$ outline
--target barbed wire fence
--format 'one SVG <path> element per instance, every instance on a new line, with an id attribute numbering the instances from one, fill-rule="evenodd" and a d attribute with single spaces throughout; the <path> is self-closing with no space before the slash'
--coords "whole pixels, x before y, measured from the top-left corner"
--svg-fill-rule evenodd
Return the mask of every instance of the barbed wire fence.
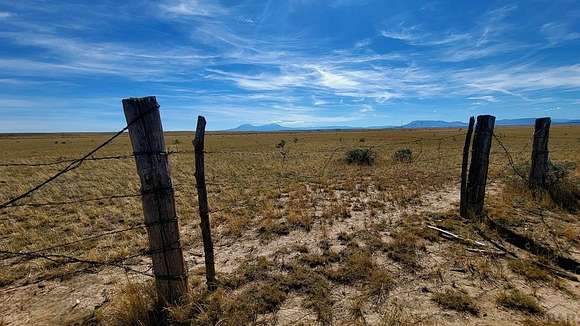
<path id="1" fill-rule="evenodd" d="M 158 270 L 151 272 L 154 266 L 138 267 L 131 260 L 145 256 L 163 255 L 176 248 L 182 249 L 179 239 L 175 242 L 165 243 L 158 249 L 144 248 L 130 254 L 107 260 L 98 260 L 57 253 L 55 250 L 97 240 L 101 238 L 139 230 L 149 230 L 178 221 L 175 215 L 169 220 L 162 220 L 155 222 L 136 223 L 122 228 L 91 235 L 72 241 L 65 242 L 29 251 L 20 251 L 0 250 L 0 262 L 11 265 L 34 260 L 45 260 L 60 266 L 75 264 L 83 267 L 68 273 L 82 273 L 105 267 L 117 268 L 125 272 L 159 280 L 165 277 L 167 281 L 184 281 L 177 275 L 160 275 Z M 127 160 L 136 160 L 146 156 L 161 156 L 166 160 L 169 156 L 190 155 L 195 151 L 169 151 L 155 152 L 147 151 L 124 154 L 96 156 L 97 152 L 107 146 L 148 115 L 158 109 L 158 105 L 153 109 L 146 111 L 127 123 L 125 127 L 79 158 L 64 159 L 42 162 L 1 162 L 0 167 L 11 168 L 58 166 L 64 166 L 44 180 L 27 190 L 6 200 L 0 204 L 0 216 L 6 216 L 8 210 L 20 207 L 41 208 L 49 206 L 60 206 L 108 201 L 125 198 L 141 198 L 152 193 L 143 191 L 120 194 L 118 193 L 101 196 L 57 201 L 27 202 L 26 200 L 52 182 L 64 175 L 81 167 L 84 162 L 92 161 Z M 465 132 L 462 128 L 458 133 L 435 138 L 422 137 L 406 141 L 388 142 L 363 146 L 375 150 L 405 146 L 419 146 L 419 152 L 410 163 L 416 164 L 438 162 L 439 173 L 446 169 L 451 172 L 455 172 L 462 167 L 461 163 L 442 166 L 441 162 L 445 160 L 442 147 L 447 140 L 465 137 Z M 353 147 L 353 144 L 343 144 L 334 148 L 325 150 L 317 150 L 316 153 L 327 155 L 318 171 L 309 175 L 303 174 L 281 175 L 280 178 L 298 179 L 304 182 L 320 182 L 338 154 Z M 499 153 L 503 154 L 507 160 L 507 164 L 522 181 L 528 179 L 517 167 L 512 154 L 530 154 L 526 151 L 510 151 L 503 141 L 502 137 L 492 131 L 488 138 L 493 137 L 500 147 Z M 202 151 L 203 154 L 254 156 L 277 155 L 277 151 L 256 152 L 228 150 Z M 40 278 L 2 289 L 2 293 L 7 293 L 63 275 Z M 430 156 L 424 152 L 423 147 L 433 143 L 437 144 L 436 155 Z M 210 186 L 223 186 L 229 183 L 225 181 L 204 183 Z M 170 184 L 172 197 L 181 186 Z M 14 217 L 0 217 L 0 221 L 10 221 Z M 297 155 L 307 155 L 312 152 L 293 152 Z M 221 211 L 209 209 L 209 214 Z M 489 163 L 489 155 L 492 149 L 488 149 L 487 154 Z M 251 204 L 242 202 L 239 207 Z M 461 146 L 453 149 L 460 150 Z M 484 184 L 488 182 L 486 177 Z"/>
<path id="2" fill-rule="evenodd" d="M 23 163 L 1 163 L 1 167 L 34 167 L 66 165 L 41 182 L 27 190 L 7 200 L 0 204 L 0 213 L 5 216 L 10 209 L 21 207 L 41 208 L 47 206 L 62 206 L 83 203 L 108 201 L 121 198 L 142 197 L 142 193 L 116 194 L 91 198 L 80 198 L 72 200 L 41 202 L 25 202 L 25 200 L 62 176 L 80 167 L 85 161 L 121 160 L 133 158 L 140 153 L 135 153 L 127 155 L 103 156 L 99 157 L 94 156 L 97 152 L 110 144 L 124 133 L 129 127 L 142 119 L 145 114 L 128 123 L 124 128 L 123 128 L 78 159 L 64 159 L 47 162 Z M 126 264 L 127 261 L 138 256 L 148 254 L 143 251 L 123 257 L 109 260 L 96 260 L 50 252 L 62 248 L 96 240 L 103 237 L 127 232 L 146 227 L 143 223 L 86 237 L 76 240 L 62 243 L 31 251 L 20 251 L 0 250 L 0 258 L 3 264 L 13 265 L 32 260 L 46 260 L 58 266 L 73 264 L 78 264 L 86 266 L 80 270 L 69 272 L 69 274 L 104 266 L 118 268 L 128 272 L 148 276 L 153 276 L 145 271 L 137 270 Z M 33 280 L 28 280 L 23 284 L 2 289 L 3 293 L 15 291 L 20 288 L 36 284 L 51 279 L 64 276 L 41 277 Z M 15 218 L 12 217 L 1 217 L 0 221 L 9 222 Z"/>

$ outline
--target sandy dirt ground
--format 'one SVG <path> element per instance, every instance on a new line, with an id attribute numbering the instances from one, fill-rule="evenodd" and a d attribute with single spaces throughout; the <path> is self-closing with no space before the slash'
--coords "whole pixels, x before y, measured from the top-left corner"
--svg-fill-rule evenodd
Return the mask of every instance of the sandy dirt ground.
<path id="1" fill-rule="evenodd" d="M 379 304 L 368 304 L 363 307 L 364 323 L 371 325 L 379 324 L 386 312 L 393 315 L 399 314 L 403 324 L 488 325 L 511 325 L 519 323 L 529 317 L 524 314 L 498 307 L 495 297 L 505 289 L 499 282 L 486 282 L 476 278 L 460 268 L 446 256 L 453 241 L 443 240 L 427 245 L 426 253 L 421 259 L 422 269 L 417 271 L 409 270 L 379 255 L 376 258 L 380 266 L 392 272 L 398 278 L 397 287 Z M 315 252 L 319 241 L 323 238 L 330 239 L 331 248 L 340 249 L 341 245 L 337 239 L 339 232 L 353 232 L 364 230 L 372 220 L 378 218 L 391 223 L 397 223 L 403 215 L 441 213 L 456 210 L 459 201 L 458 186 L 453 184 L 439 191 L 426 193 L 418 199 L 418 204 L 403 209 L 386 203 L 377 216 L 371 217 L 368 211 L 358 209 L 356 204 L 373 199 L 373 189 L 368 189 L 357 197 L 341 198 L 344 194 L 338 191 L 333 194 L 321 194 L 320 210 L 334 199 L 351 201 L 351 217 L 326 226 L 316 222 L 311 231 L 293 230 L 288 235 L 276 237 L 265 244 L 256 230 L 247 231 L 240 239 L 219 238 L 216 242 L 216 266 L 218 273 L 231 273 L 241 262 L 253 257 L 266 256 L 275 260 L 289 258 L 277 254 L 280 248 L 289 248 L 294 245 L 303 245 Z M 84 273 L 61 280 L 53 280 L 31 285 L 14 284 L 0 290 L 0 325 L 54 325 L 79 324 L 91 318 L 96 309 L 108 303 L 114 290 L 121 283 L 143 281 L 146 277 L 128 274 L 118 269 L 106 268 L 90 273 Z M 565 280 L 560 280 L 566 291 L 549 286 L 528 283 L 511 275 L 511 283 L 524 292 L 535 294 L 544 310 L 551 316 L 579 321 L 580 315 L 580 284 Z M 462 288 L 475 299 L 482 311 L 479 316 L 442 309 L 431 299 L 434 292 L 445 288 Z M 264 320 L 275 321 L 278 325 L 317 324 L 315 313 L 301 307 L 302 297 L 293 292 L 274 315 L 263 315 Z M 335 285 L 332 292 L 335 324 L 343 325 L 354 324 L 348 310 L 359 290 L 355 286 Z M 203 259 L 201 246 L 186 249 L 185 253 L 188 266 L 193 276 L 203 270 Z M 133 262 L 133 268 L 145 271 L 148 267 L 148 258 L 144 257 Z M 488 188 L 490 192 L 501 192 L 501 186 L 493 184 Z M 388 240 L 389 232 L 388 226 L 380 235 Z"/>

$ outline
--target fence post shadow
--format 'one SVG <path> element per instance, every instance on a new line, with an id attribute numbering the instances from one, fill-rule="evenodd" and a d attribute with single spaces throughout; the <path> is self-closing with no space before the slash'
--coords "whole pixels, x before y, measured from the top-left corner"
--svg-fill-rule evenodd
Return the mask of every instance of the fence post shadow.
<path id="1" fill-rule="evenodd" d="M 467 218 L 467 199 L 468 195 L 467 188 L 467 176 L 469 165 L 469 153 L 471 146 L 471 142 L 475 120 L 474 116 L 470 117 L 467 131 L 463 151 L 463 156 L 461 172 L 461 177 L 460 200 L 460 216 Z"/>

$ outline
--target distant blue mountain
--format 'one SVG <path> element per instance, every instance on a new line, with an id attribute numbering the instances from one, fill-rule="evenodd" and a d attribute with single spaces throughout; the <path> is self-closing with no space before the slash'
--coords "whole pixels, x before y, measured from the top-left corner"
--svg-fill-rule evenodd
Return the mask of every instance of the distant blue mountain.
<path id="1" fill-rule="evenodd" d="M 328 130 L 342 130 L 361 129 L 348 126 L 332 126 L 310 127 L 304 127 L 294 128 L 282 126 L 278 124 L 273 123 L 273 124 L 260 125 L 244 124 L 232 129 L 224 130 L 231 132 L 271 132 L 294 131 L 305 131 Z"/>
<path id="2" fill-rule="evenodd" d="M 459 121 L 426 120 L 416 120 L 399 127 L 387 126 L 377 126 L 362 128 L 364 127 L 338 126 L 304 127 L 300 128 L 285 127 L 275 123 L 263 125 L 242 124 L 236 128 L 225 130 L 231 132 L 272 132 L 295 131 L 339 130 L 362 130 L 377 129 L 400 128 L 408 128 L 412 129 L 425 128 L 459 128 L 466 127 L 467 123 Z M 521 118 L 517 119 L 504 119 L 496 120 L 496 126 L 503 126 L 534 125 L 535 121 L 535 118 Z M 580 124 L 580 119 L 553 119 L 551 124 Z"/>
<path id="3" fill-rule="evenodd" d="M 266 132 L 281 131 L 292 130 L 292 128 L 285 127 L 277 124 L 255 125 L 249 124 L 242 124 L 236 128 L 230 129 L 226 131 L 241 132 Z"/>
<path id="4" fill-rule="evenodd" d="M 552 124 L 580 124 L 580 119 L 552 119 Z"/>
<path id="5" fill-rule="evenodd" d="M 438 120 L 417 120 L 409 123 L 405 125 L 401 126 L 401 128 L 447 128 L 464 127 L 468 125 L 465 122 L 455 121 L 450 122 Z"/>

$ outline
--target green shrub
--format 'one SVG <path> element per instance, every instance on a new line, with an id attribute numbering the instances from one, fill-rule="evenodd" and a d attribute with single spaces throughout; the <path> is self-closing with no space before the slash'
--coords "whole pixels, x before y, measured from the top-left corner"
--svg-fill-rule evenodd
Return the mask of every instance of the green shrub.
<path id="1" fill-rule="evenodd" d="M 373 165 L 376 157 L 376 153 L 371 149 L 354 149 L 347 152 L 345 158 L 348 164 L 366 165 Z"/>
<path id="2" fill-rule="evenodd" d="M 411 162 L 412 160 L 412 152 L 409 148 L 406 148 L 398 150 L 393 154 L 393 158 L 395 161 L 404 162 Z"/>

